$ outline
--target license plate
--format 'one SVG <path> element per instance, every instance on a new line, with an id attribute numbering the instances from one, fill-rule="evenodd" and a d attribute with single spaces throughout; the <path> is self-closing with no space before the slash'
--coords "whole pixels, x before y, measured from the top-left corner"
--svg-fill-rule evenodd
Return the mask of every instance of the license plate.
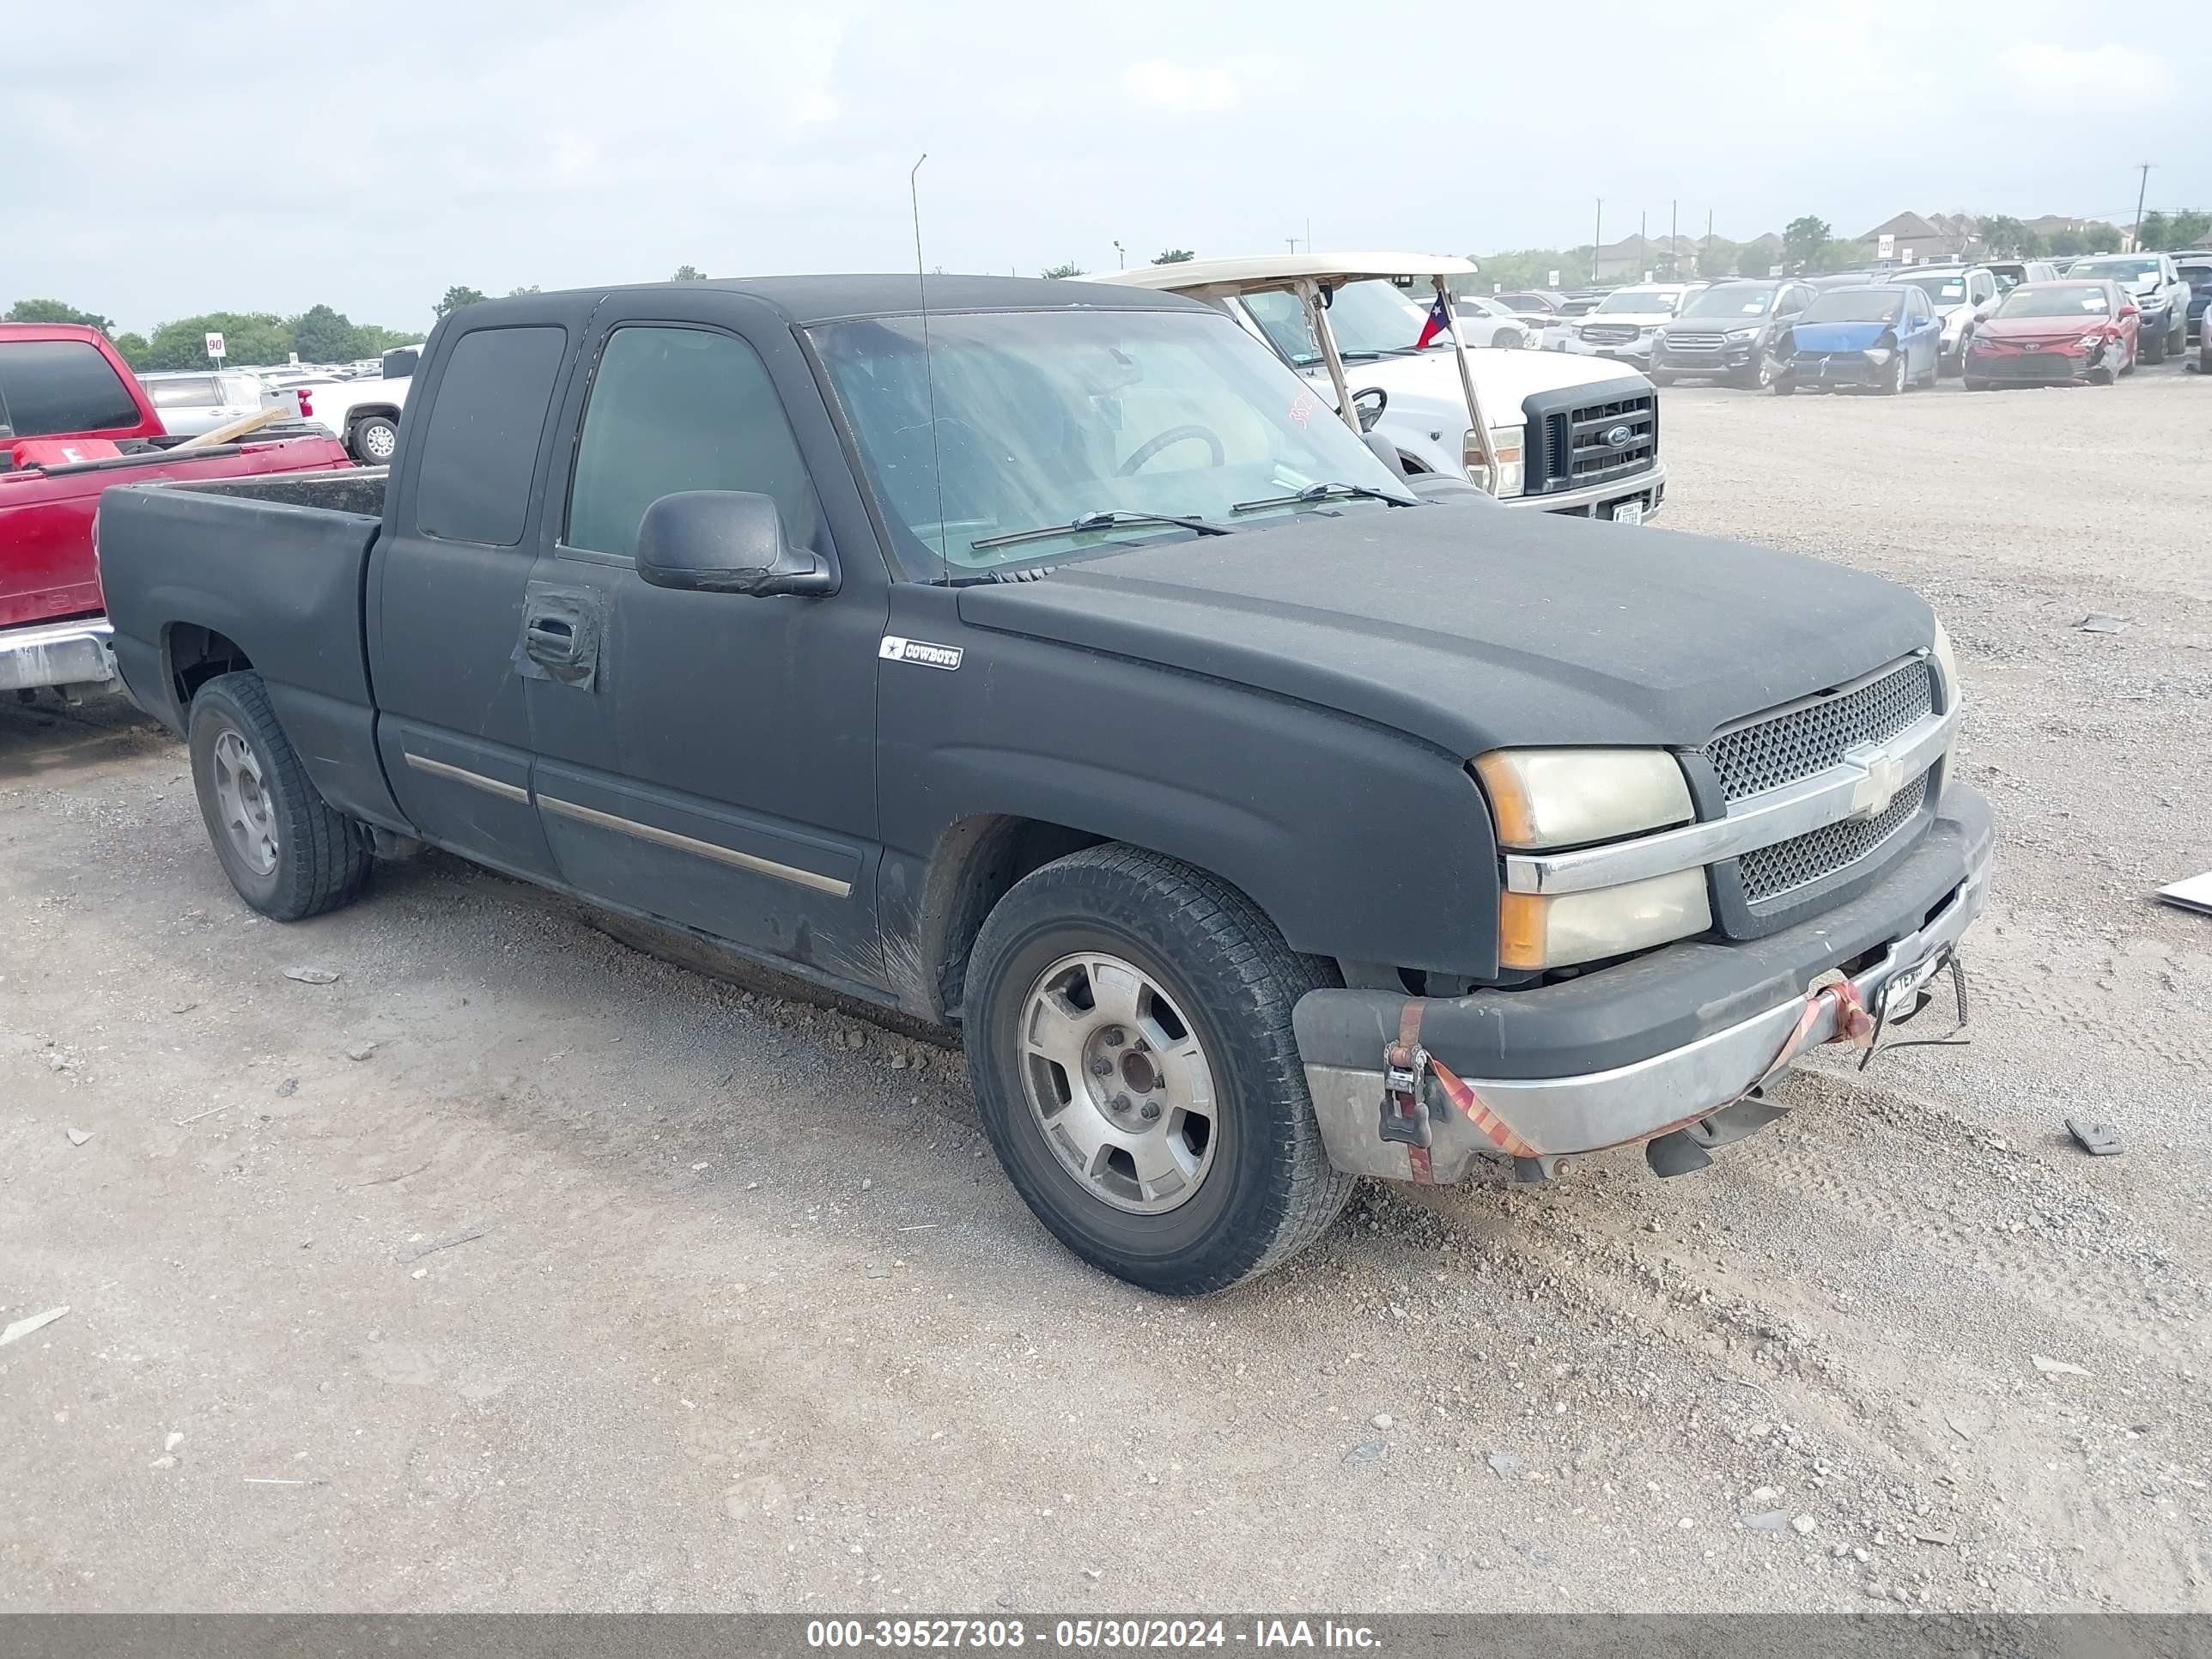
<path id="1" fill-rule="evenodd" d="M 1948 964 L 1951 952 L 1946 948 L 1938 950 L 1920 963 L 1896 975 L 1883 988 L 1877 1000 L 1885 1018 L 1894 1018 L 1900 1011 L 1910 1012 L 1909 1006 L 1919 992 Z"/>
<path id="2" fill-rule="evenodd" d="M 1612 512 L 1612 520 L 1617 524 L 1640 525 L 1644 514 L 1644 503 L 1640 500 L 1631 500 L 1615 503 Z"/>

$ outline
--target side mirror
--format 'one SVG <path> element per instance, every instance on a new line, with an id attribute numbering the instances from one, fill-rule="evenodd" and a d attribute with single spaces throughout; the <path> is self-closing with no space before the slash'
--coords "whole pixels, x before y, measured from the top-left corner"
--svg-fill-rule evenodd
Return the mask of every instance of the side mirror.
<path id="1" fill-rule="evenodd" d="M 1371 433 L 1389 404 L 1388 392 L 1382 387 L 1369 387 L 1352 393 L 1352 401 L 1360 430 L 1364 434 Z"/>
<path id="2" fill-rule="evenodd" d="M 825 595 L 837 591 L 836 571 L 811 550 L 789 545 L 775 502 L 766 495 L 738 491 L 688 491 L 660 497 L 648 507 L 640 525 L 635 556 L 639 575 L 647 584 L 673 590 L 767 595 Z"/>
<path id="3" fill-rule="evenodd" d="M 2140 309 L 2133 304 L 2124 304 L 2118 313 L 2122 319 L 2140 316 Z"/>

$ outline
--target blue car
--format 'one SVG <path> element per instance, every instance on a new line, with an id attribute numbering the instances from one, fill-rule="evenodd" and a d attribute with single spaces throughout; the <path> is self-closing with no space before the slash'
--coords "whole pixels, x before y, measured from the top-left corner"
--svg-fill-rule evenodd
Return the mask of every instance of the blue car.
<path id="1" fill-rule="evenodd" d="M 1787 338 L 1777 343 L 1780 371 L 1772 383 L 1776 395 L 1842 387 L 1869 388 L 1887 393 L 1901 393 L 1915 385 L 1937 382 L 1942 327 L 1924 291 L 1916 285 L 1835 287 L 1820 294 L 1797 319 Z"/>

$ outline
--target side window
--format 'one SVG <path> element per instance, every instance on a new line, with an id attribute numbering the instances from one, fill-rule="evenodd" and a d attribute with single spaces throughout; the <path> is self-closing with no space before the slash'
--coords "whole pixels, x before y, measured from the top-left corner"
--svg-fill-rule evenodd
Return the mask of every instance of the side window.
<path id="1" fill-rule="evenodd" d="M 690 490 L 734 490 L 766 494 L 776 502 L 787 539 L 797 546 L 813 543 L 817 516 L 812 487 L 793 434 L 764 365 L 750 344 L 732 336 L 694 328 L 636 325 L 617 328 L 610 337 L 595 374 L 576 457 L 563 543 L 574 548 L 633 557 L 645 509 L 663 495 Z"/>
<path id="2" fill-rule="evenodd" d="M 99 349 L 83 340 L 33 341 L 0 344 L 0 404 L 15 437 L 27 438 L 55 434 L 88 434 L 137 426 L 141 418 L 137 404 Z"/>
<path id="3" fill-rule="evenodd" d="M 568 337 L 563 328 L 543 326 L 477 329 L 455 344 L 436 391 L 417 468 L 416 522 L 422 535 L 495 546 L 518 546 L 526 524 L 534 466 Z"/>

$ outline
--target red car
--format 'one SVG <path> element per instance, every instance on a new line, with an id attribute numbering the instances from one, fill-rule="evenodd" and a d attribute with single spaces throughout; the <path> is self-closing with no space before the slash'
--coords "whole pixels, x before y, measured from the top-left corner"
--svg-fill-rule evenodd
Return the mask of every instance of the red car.
<path id="1" fill-rule="evenodd" d="M 2108 382 L 2136 367 L 2141 317 L 2136 305 L 2109 279 L 2024 283 L 2010 289 L 1993 313 L 1972 325 L 1963 356 L 1963 379 L 1967 390 L 1981 389 L 1996 383 Z"/>
<path id="2" fill-rule="evenodd" d="M 0 324 L 0 691 L 100 687 L 115 678 L 95 559 L 94 528 L 100 494 L 112 483 L 207 479 L 350 465 L 342 444 L 325 436 L 285 441 L 253 441 L 174 453 L 149 397 L 102 332 L 86 326 Z"/>

